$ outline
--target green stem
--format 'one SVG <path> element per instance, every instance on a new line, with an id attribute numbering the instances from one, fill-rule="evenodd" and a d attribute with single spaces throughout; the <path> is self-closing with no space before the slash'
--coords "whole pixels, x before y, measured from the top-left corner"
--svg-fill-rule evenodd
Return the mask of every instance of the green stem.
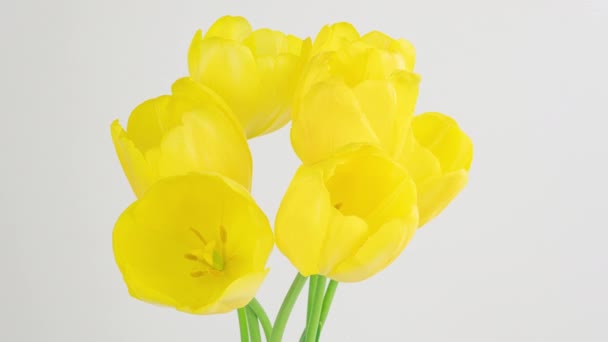
<path id="1" fill-rule="evenodd" d="M 270 341 L 270 339 L 272 332 L 272 326 L 271 322 L 261 304 L 260 304 L 255 297 L 248 305 L 248 306 L 255 314 L 259 320 L 262 326 L 266 340 L 266 341 Z"/>
<path id="2" fill-rule="evenodd" d="M 307 278 L 298 273 L 295 278 L 282 304 L 278 314 L 275 321 L 270 342 L 281 342 L 282 337 L 289 317 L 296 301 L 303 287 L 306 282 Z"/>
<path id="3" fill-rule="evenodd" d="M 246 306 L 247 321 L 251 338 L 251 342 L 261 342 L 261 337 L 258 319 L 255 313 L 251 308 L 247 307 Z"/>
<path id="4" fill-rule="evenodd" d="M 321 332 L 328 315 L 329 311 L 331 305 L 338 285 L 338 281 L 331 280 L 327 288 L 323 302 L 321 314 L 319 323 L 319 327 L 317 332 L 316 339 L 317 342 L 319 341 Z"/>
<path id="5" fill-rule="evenodd" d="M 309 291 L 308 292 L 308 302 L 307 309 L 306 324 L 305 328 L 302 333 L 299 341 L 304 342 L 306 337 L 306 333 L 307 329 L 306 328 L 310 322 L 310 318 L 312 311 L 314 301 L 317 282 L 318 281 L 316 277 L 311 277 L 308 286 Z"/>
<path id="6" fill-rule="evenodd" d="M 314 303 L 315 293 L 318 279 L 315 277 L 311 277 L 309 284 L 308 300 L 307 313 L 306 323 L 308 324 L 312 311 L 312 307 Z"/>
<path id="7" fill-rule="evenodd" d="M 314 297 L 312 313 L 306 329 L 306 337 L 305 342 L 315 342 L 319 325 L 320 315 L 321 317 L 322 306 L 325 289 L 326 279 L 324 276 L 316 275 L 311 277 L 317 277 L 316 284 L 315 295 Z"/>
<path id="8" fill-rule="evenodd" d="M 241 338 L 241 342 L 249 342 L 249 336 L 247 322 L 247 317 L 246 310 L 245 308 L 241 308 L 237 310 L 237 313 L 239 321 L 240 334 Z"/>

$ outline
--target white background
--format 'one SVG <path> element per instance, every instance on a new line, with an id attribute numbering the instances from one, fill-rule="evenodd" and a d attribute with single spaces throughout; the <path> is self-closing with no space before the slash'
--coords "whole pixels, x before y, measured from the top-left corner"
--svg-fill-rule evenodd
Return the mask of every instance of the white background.
<path id="1" fill-rule="evenodd" d="M 0 341 L 100 341 L 238 341 L 236 315 L 193 316 L 130 299 L 112 256 L 111 233 L 116 216 L 134 199 L 114 153 L 109 132 L 109 122 L 118 117 L 124 124 L 131 110 L 143 100 L 168 92 L 172 81 L 186 74 L 186 53 L 193 33 L 225 14 L 243 14 L 257 27 L 270 27 L 303 36 L 316 34 L 323 24 L 347 19 L 364 32 L 375 29 L 413 41 L 417 49 L 417 72 L 423 76 L 418 111 L 441 111 L 455 117 L 476 144 L 469 186 L 442 215 L 418 233 L 401 257 L 385 271 L 364 283 L 340 285 L 324 335 L 324 341 L 608 341 L 607 159 L 608 0 L 565 0 L 285 1 L 168 1 L 2 0 L 0 7 L 0 232 Z M 287 129 L 251 141 L 255 165 L 253 194 L 272 222 L 281 197 L 298 163 L 290 148 Z M 258 296 L 273 317 L 295 272 L 285 258 L 275 251 L 269 263 L 272 271 Z M 304 306 L 298 306 L 288 328 L 286 341 L 295 341 L 302 327 Z"/>

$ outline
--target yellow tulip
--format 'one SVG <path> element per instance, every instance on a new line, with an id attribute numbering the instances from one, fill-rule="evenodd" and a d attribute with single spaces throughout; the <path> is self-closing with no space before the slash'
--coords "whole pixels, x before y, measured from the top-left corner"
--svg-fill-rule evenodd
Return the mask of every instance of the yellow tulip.
<path id="1" fill-rule="evenodd" d="M 402 251 L 412 237 L 418 225 L 416 187 L 406 171 L 383 152 L 369 145 L 349 145 L 335 154 L 330 158 L 319 163 L 301 166 L 297 171 L 283 199 L 276 217 L 275 228 L 277 247 L 304 276 L 319 274 L 338 281 L 353 282 L 364 280 L 388 266 Z"/>
<path id="2" fill-rule="evenodd" d="M 413 71 L 415 62 L 415 48 L 410 42 L 404 39 L 394 39 L 384 33 L 377 31 L 371 31 L 362 36 L 358 32 L 351 23 L 341 22 L 331 25 L 327 25 L 323 27 L 315 39 L 310 55 L 315 56 L 323 52 L 336 51 L 344 48 L 350 45 L 357 44 L 366 47 L 372 47 L 377 49 L 378 57 L 382 58 L 386 64 L 391 65 L 393 69 Z"/>
<path id="3" fill-rule="evenodd" d="M 439 113 L 424 113 L 413 118 L 411 126 L 411 133 L 405 138 L 406 142 L 403 151 L 398 161 L 407 169 L 417 186 L 419 217 L 419 226 L 423 225 L 436 216 L 451 202 L 467 183 L 469 171 L 473 156 L 473 146 L 469 137 L 463 132 L 452 118 Z"/>
<path id="4" fill-rule="evenodd" d="M 401 46 L 397 41 L 378 32 L 373 32 L 361 37 L 349 24 L 338 24 L 322 29 L 313 46 L 313 51 L 318 53 L 309 63 L 297 89 L 292 118 L 291 137 L 292 146 L 299 157 L 305 164 L 317 162 L 326 158 L 344 146 L 353 143 L 366 143 L 378 146 L 395 158 L 403 147 L 403 137 L 407 134 L 414 111 L 418 92 L 419 76 L 410 71 L 413 66 L 413 54 L 407 55 L 401 52 L 393 52 L 394 46 Z"/>
<path id="5" fill-rule="evenodd" d="M 125 173 L 136 195 L 140 198 L 153 183 L 163 178 L 193 172 L 213 171 L 224 175 L 238 182 L 248 189 L 251 185 L 252 169 L 252 160 L 244 132 L 226 104 L 212 91 L 188 78 L 182 78 L 174 83 L 172 90 L 173 94 L 162 96 L 146 101 L 135 108 L 129 119 L 126 132 L 116 120 L 111 124 L 111 131 L 116 151 Z"/>
<path id="6" fill-rule="evenodd" d="M 253 298 L 268 272 L 265 265 L 273 246 L 273 236 L 268 220 L 249 194 L 242 186 L 221 175 L 208 173 L 192 173 L 187 175 L 165 178 L 154 184 L 147 192 L 124 211 L 115 225 L 113 236 L 113 247 L 116 261 L 132 296 L 143 301 L 171 307 L 194 314 L 207 314 L 222 313 L 246 306 Z"/>
<path id="7" fill-rule="evenodd" d="M 304 41 L 294 36 L 267 29 L 253 31 L 247 20 L 241 17 L 225 16 L 216 21 L 204 36 L 200 30 L 196 32 L 191 44 L 188 55 L 189 75 L 198 82 L 207 86 L 224 98 L 244 128 L 246 135 L 250 138 L 271 132 L 284 126 L 289 120 L 294 89 L 310 50 L 310 38 Z"/>

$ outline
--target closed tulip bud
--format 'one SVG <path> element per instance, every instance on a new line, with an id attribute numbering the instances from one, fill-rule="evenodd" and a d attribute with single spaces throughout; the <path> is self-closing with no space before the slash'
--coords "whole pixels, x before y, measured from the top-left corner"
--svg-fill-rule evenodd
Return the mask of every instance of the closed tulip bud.
<path id="1" fill-rule="evenodd" d="M 398 161 L 406 168 L 416 184 L 418 196 L 419 226 L 423 225 L 436 216 L 449 204 L 464 187 L 468 180 L 468 173 L 473 159 L 473 146 L 469 137 L 463 132 L 452 118 L 439 113 L 424 113 L 413 118 L 411 132 L 406 138 L 406 144 Z"/>
<path id="2" fill-rule="evenodd" d="M 313 46 L 313 50 L 316 54 L 308 64 L 297 90 L 292 120 L 291 137 L 292 146 L 300 159 L 305 163 L 312 163 L 322 160 L 346 145 L 353 143 L 362 143 L 373 144 L 384 150 L 393 158 L 401 152 L 404 136 L 408 133 L 418 94 L 419 76 L 411 72 L 414 53 L 404 48 L 402 43 L 378 32 L 369 33 L 360 38 L 350 24 L 343 23 L 326 27 L 319 34 Z"/>
<path id="3" fill-rule="evenodd" d="M 188 63 L 190 75 L 196 81 L 210 88 L 224 98 L 243 127 L 247 137 L 251 138 L 271 132 L 282 127 L 290 120 L 291 108 L 294 90 L 304 64 L 309 57 L 311 40 L 302 40 L 294 36 L 267 29 L 253 30 L 245 18 L 239 17 L 227 16 L 219 19 L 212 25 L 204 36 L 200 30 L 196 32 L 191 44 L 188 55 Z"/>
<path id="4" fill-rule="evenodd" d="M 136 195 L 140 198 L 151 185 L 162 178 L 194 172 L 217 172 L 238 182 L 247 189 L 251 187 L 252 167 L 251 156 L 245 135 L 240 125 L 222 99 L 205 87 L 186 77 L 174 82 L 172 95 L 161 96 L 144 102 L 134 110 L 129 118 L 126 132 L 116 120 L 111 125 L 112 138 L 122 167 Z"/>
<path id="5" fill-rule="evenodd" d="M 337 51 L 355 43 L 364 46 L 376 48 L 386 62 L 395 69 L 413 71 L 415 62 L 415 48 L 410 42 L 404 39 L 395 39 L 379 31 L 371 31 L 362 36 L 358 32 L 352 24 L 344 22 L 324 26 L 316 37 L 311 50 L 311 56 L 315 56 L 321 53 L 331 51 Z"/>
<path id="6" fill-rule="evenodd" d="M 330 158 L 319 163 L 301 166 L 297 171 L 283 199 L 276 217 L 275 232 L 278 248 L 304 276 L 319 274 L 338 281 L 353 282 L 364 280 L 385 268 L 400 254 L 412 237 L 418 225 L 417 199 L 415 186 L 405 169 L 396 163 L 383 152 L 369 145 L 349 145 L 335 154 Z"/>

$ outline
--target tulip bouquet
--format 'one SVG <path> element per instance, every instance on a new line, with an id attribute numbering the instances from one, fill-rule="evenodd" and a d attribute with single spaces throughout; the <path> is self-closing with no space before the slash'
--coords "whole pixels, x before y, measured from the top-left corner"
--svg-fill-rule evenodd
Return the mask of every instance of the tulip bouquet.
<path id="1" fill-rule="evenodd" d="M 438 215 L 465 186 L 472 159 L 472 142 L 451 117 L 438 113 L 414 114 L 420 77 L 413 72 L 415 53 L 411 43 L 375 31 L 362 35 L 348 22 L 324 26 L 313 41 L 267 29 L 253 30 L 245 18 L 226 16 L 216 21 L 205 33 L 197 31 L 188 52 L 189 76 L 176 80 L 170 93 L 145 101 L 132 111 L 125 130 L 116 120 L 110 128 L 118 158 L 137 198 L 119 217 L 113 230 L 113 246 L 116 262 L 132 297 L 193 314 L 216 314 L 237 311 L 242 341 L 281 341 L 290 313 L 304 285 L 308 282 L 308 306 L 301 341 L 318 341 L 339 282 L 360 282 L 378 273 L 398 257 L 419 228 Z M 273 132 L 291 121 L 291 143 L 301 162 L 277 212 L 273 231 L 267 217 L 251 197 L 252 160 L 247 139 Z M 273 323 L 254 296 L 269 271 L 265 264 L 275 243 L 298 272 Z"/>

